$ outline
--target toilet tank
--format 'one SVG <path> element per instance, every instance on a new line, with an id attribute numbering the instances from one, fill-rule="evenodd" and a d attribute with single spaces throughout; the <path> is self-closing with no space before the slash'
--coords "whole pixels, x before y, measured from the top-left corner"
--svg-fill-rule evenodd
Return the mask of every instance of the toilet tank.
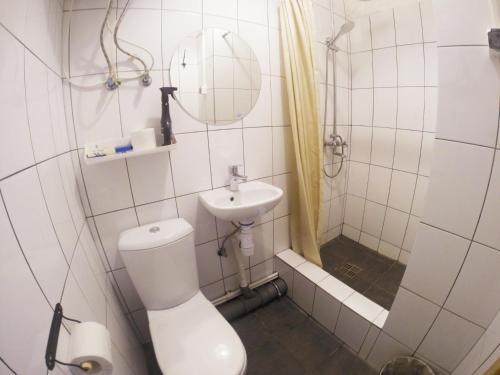
<path id="1" fill-rule="evenodd" d="M 127 230 L 121 233 L 118 246 L 122 258 L 133 283 L 141 299 L 147 310 L 158 310 L 167 309 L 183 303 L 195 295 L 199 290 L 198 276 L 194 242 L 194 235 L 192 226 L 185 219 L 171 219 Z"/>

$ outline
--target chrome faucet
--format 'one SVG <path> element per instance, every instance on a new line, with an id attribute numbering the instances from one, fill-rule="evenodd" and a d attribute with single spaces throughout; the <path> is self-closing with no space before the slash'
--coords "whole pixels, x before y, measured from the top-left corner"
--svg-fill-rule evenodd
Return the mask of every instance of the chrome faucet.
<path id="1" fill-rule="evenodd" d="M 242 182 L 246 182 L 248 178 L 247 176 L 241 175 L 239 173 L 239 166 L 237 165 L 231 165 L 230 167 L 229 165 L 230 175 L 230 185 L 229 190 L 234 191 L 238 191 L 239 189 L 239 183 Z"/>

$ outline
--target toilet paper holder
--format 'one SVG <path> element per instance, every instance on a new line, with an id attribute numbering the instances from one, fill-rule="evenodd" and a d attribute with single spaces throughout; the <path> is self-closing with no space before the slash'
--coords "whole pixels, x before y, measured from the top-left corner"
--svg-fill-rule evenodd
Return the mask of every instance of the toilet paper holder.
<path id="1" fill-rule="evenodd" d="M 48 369 L 53 370 L 56 363 L 61 365 L 80 368 L 81 370 L 86 371 L 91 370 L 88 367 L 71 363 L 67 363 L 60 361 L 56 359 L 57 348 L 59 336 L 60 329 L 63 319 L 77 323 L 81 323 L 81 321 L 75 319 L 69 318 L 63 315 L 63 309 L 61 304 L 57 303 L 55 307 L 48 339 L 45 356 L 45 361 Z"/>

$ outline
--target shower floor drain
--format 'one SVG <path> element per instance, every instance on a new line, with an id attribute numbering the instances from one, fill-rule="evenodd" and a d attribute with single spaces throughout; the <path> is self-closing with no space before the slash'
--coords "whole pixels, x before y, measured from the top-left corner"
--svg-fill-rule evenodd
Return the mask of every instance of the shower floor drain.
<path id="1" fill-rule="evenodd" d="M 358 273 L 362 271 L 362 268 L 350 263 L 345 263 L 340 267 L 339 272 L 346 276 L 347 278 L 351 279 L 355 277 Z"/>

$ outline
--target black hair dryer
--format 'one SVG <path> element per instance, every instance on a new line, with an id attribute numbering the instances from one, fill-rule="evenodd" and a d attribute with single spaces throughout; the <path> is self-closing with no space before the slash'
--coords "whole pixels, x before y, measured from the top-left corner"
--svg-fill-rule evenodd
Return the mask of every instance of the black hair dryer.
<path id="1" fill-rule="evenodd" d="M 175 100 L 174 90 L 175 92 L 178 87 L 161 87 L 160 90 L 162 94 L 161 100 L 162 104 L 161 128 L 161 132 L 163 135 L 163 145 L 170 145 L 172 142 L 172 123 L 170 115 L 169 102 L 169 95 Z"/>

